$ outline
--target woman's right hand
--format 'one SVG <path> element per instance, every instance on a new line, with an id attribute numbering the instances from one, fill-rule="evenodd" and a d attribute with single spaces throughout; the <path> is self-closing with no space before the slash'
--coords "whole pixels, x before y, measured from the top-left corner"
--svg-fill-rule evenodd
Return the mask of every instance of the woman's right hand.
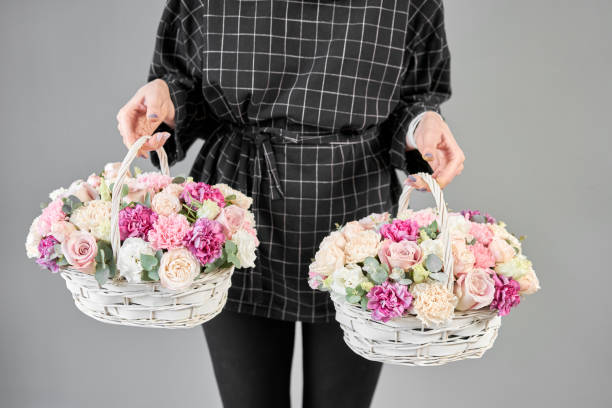
<path id="1" fill-rule="evenodd" d="M 166 82 L 160 79 L 155 79 L 139 89 L 135 94 L 119 111 L 117 115 L 118 129 L 123 139 L 124 144 L 129 148 L 136 140 L 145 135 L 151 135 L 158 127 L 162 122 L 174 129 L 175 108 L 170 96 L 169 88 Z M 148 151 L 152 151 L 161 147 L 169 138 L 170 134 L 166 132 L 158 132 L 144 144 L 139 153 L 140 157 L 148 157 Z"/>

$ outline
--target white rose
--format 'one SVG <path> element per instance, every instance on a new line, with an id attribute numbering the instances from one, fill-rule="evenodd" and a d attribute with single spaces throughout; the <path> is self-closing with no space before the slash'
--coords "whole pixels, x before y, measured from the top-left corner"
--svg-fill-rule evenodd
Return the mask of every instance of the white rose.
<path id="1" fill-rule="evenodd" d="M 316 275 L 324 276 L 325 277 L 330 275 L 335 271 L 343 267 L 345 263 L 345 257 L 344 252 L 339 248 L 331 245 L 320 249 L 315 255 L 315 260 L 310 266 L 310 273 Z"/>
<path id="2" fill-rule="evenodd" d="M 449 234 L 451 239 L 464 239 L 469 233 L 471 228 L 470 221 L 466 220 L 464 216 L 460 214 L 453 214 L 448 216 L 448 224 Z"/>
<path id="3" fill-rule="evenodd" d="M 257 247 L 257 238 L 252 235 L 244 230 L 240 230 L 232 235 L 231 241 L 237 245 L 237 256 L 240 262 L 242 268 L 249 268 L 255 266 L 254 262 L 256 258 L 255 251 Z"/>
<path id="4" fill-rule="evenodd" d="M 38 258 L 40 255 L 38 248 L 39 243 L 42 238 L 41 234 L 39 233 L 37 224 L 40 217 L 36 217 L 33 221 L 30 227 L 29 232 L 26 239 L 25 246 L 28 259 L 29 258 Z"/>
<path id="5" fill-rule="evenodd" d="M 236 197 L 230 202 L 246 210 L 252 205 L 252 199 L 241 192 L 232 188 L 226 184 L 217 184 L 212 187 L 219 189 L 225 198 L 226 197 L 233 195 Z"/>
<path id="6" fill-rule="evenodd" d="M 429 254 L 433 254 L 437 256 L 441 259 L 444 259 L 444 248 L 441 240 L 435 239 L 437 240 L 433 240 L 429 240 L 423 241 L 419 244 L 423 252 L 423 259 L 425 259 Z"/>
<path id="7" fill-rule="evenodd" d="M 162 256 L 158 273 L 160 278 L 160 282 L 163 287 L 172 290 L 182 290 L 188 288 L 193 282 L 200 272 L 200 265 L 197 259 L 186 248 L 178 248 L 176 249 L 171 249 Z"/>
<path id="8" fill-rule="evenodd" d="M 346 296 L 346 288 L 349 287 L 354 289 L 366 279 L 362 271 L 361 267 L 355 264 L 349 264 L 333 272 L 331 279 L 330 288 L 335 292 Z"/>
<path id="9" fill-rule="evenodd" d="M 161 192 L 154 195 L 152 200 L 151 205 L 152 210 L 161 215 L 168 216 L 173 214 L 179 213 L 182 207 L 179 198 L 172 194 L 167 192 Z"/>
<path id="10" fill-rule="evenodd" d="M 496 265 L 495 270 L 497 273 L 517 280 L 522 277 L 526 274 L 533 271 L 532 264 L 525 256 L 521 254 L 511 259 L 510 261 Z"/>
<path id="11" fill-rule="evenodd" d="M 143 269 L 142 267 L 140 258 L 142 254 L 151 255 L 155 255 L 155 252 L 149 243 L 138 237 L 129 237 L 124 242 L 119 251 L 117 258 L 117 266 L 120 276 L 124 276 L 129 283 L 141 282 L 141 273 Z"/>

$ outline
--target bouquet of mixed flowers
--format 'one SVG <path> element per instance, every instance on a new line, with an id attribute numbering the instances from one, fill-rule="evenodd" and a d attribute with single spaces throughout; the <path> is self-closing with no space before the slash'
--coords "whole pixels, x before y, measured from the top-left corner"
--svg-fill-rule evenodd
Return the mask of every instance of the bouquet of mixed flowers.
<path id="1" fill-rule="evenodd" d="M 334 231 L 322 241 L 309 270 L 309 283 L 312 288 L 330 292 L 370 312 L 372 320 L 385 322 L 413 313 L 426 327 L 437 327 L 448 323 L 454 316 L 455 310 L 464 311 L 488 308 L 503 316 L 520 303 L 521 296 L 535 293 L 540 287 L 531 263 L 522 253 L 521 241 L 507 231 L 505 224 L 477 211 L 465 211 L 449 214 L 448 227 L 453 257 L 453 291 L 449 290 L 448 275 L 444 269 L 444 246 L 440 236 L 440 221 L 437 210 L 430 208 L 418 211 L 406 210 L 393 220 L 388 214 L 373 214 L 358 221 L 352 221 Z"/>
<path id="2" fill-rule="evenodd" d="M 108 163 L 100 174 L 91 174 L 86 180 L 77 180 L 67 188 L 60 188 L 50 194 L 51 203 L 43 205 L 42 214 L 33 221 L 26 242 L 27 255 L 43 267 L 55 272 L 63 269 L 76 270 L 86 274 L 93 274 L 101 286 L 109 279 L 131 283 L 142 282 L 158 282 L 166 289 L 177 291 L 188 288 L 200 274 L 222 268 L 254 266 L 255 252 L 259 242 L 256 235 L 254 216 L 249 210 L 252 199 L 224 184 L 210 185 L 181 177 L 174 178 L 157 172 L 142 172 L 136 168 L 132 175 L 129 170 L 121 191 L 121 204 L 117 219 L 121 245 L 115 259 L 111 245 L 111 204 L 113 187 L 122 163 Z"/>

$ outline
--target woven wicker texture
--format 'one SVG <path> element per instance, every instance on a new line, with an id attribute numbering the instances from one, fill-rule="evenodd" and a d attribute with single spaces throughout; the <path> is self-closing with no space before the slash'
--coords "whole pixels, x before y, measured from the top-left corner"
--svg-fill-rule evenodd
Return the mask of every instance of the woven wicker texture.
<path id="1" fill-rule="evenodd" d="M 367 359 L 396 365 L 417 366 L 434 366 L 465 359 L 481 357 L 485 351 L 492 347 L 501 324 L 501 319 L 496 312 L 486 309 L 463 312 L 456 311 L 454 319 L 446 325 L 435 328 L 426 328 L 416 316 L 410 315 L 384 322 L 372 320 L 370 312 L 362 310 L 359 306 L 348 303 L 343 296 L 331 294 L 336 310 L 336 319 L 342 327 L 346 344 L 356 353 Z M 443 242 L 444 252 L 443 264 L 445 273 L 452 277 L 453 261 L 448 228 L 448 213 L 441 188 L 427 172 L 417 174 L 427 183 L 435 199 L 440 221 L 440 238 Z M 407 210 L 412 187 L 405 186 L 399 202 L 398 215 Z M 447 286 L 451 291 L 453 287 L 453 279 L 447 279 Z"/>
<path id="2" fill-rule="evenodd" d="M 220 313 L 226 303 L 228 290 L 231 284 L 231 278 L 234 268 L 230 268 L 199 275 L 188 289 L 175 292 L 164 288 L 157 282 L 132 283 L 109 281 L 100 287 L 94 276 L 73 270 L 63 269 L 61 273 L 78 309 L 88 316 L 106 323 L 131 326 L 159 328 L 190 328 L 208 321 Z M 118 225 L 121 192 L 129 167 L 144 143 L 148 140 L 149 136 L 143 136 L 129 150 L 120 167 L 119 174 L 114 186 L 111 207 L 111 243 L 115 259 L 120 247 L 120 239 Z M 168 175 L 169 170 L 166 152 L 161 147 L 158 151 L 162 173 Z"/>

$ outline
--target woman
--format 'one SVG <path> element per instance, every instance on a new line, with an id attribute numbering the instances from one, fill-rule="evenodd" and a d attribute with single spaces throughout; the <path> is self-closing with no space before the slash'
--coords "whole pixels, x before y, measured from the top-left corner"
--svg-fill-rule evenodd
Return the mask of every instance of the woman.
<path id="1" fill-rule="evenodd" d="M 221 396 L 225 407 L 290 407 L 289 388 L 295 321 L 303 321 L 304 373 L 304 407 L 369 407 L 381 367 L 352 353 L 343 342 L 328 294 L 313 291 L 307 284 L 308 266 L 322 238 L 335 226 L 377 212 L 392 211 L 398 197 L 399 184 L 394 169 L 414 171 L 427 166 L 415 149 L 427 160 L 442 187 L 462 171 L 464 156 L 439 113 L 439 105 L 450 97 L 449 62 L 441 0 L 326 1 L 246 0 L 205 1 L 169 0 L 160 23 L 149 80 L 118 113 L 119 130 L 127 147 L 141 135 L 156 133 L 143 149 L 142 156 L 164 144 L 171 164 L 185 157 L 185 152 L 197 138 L 205 141 L 190 174 L 196 179 L 209 183 L 226 183 L 253 197 L 260 246 L 256 268 L 235 273 L 224 312 L 204 327 Z M 410 176 L 409 181 L 418 188 L 425 189 L 423 181 Z"/>

